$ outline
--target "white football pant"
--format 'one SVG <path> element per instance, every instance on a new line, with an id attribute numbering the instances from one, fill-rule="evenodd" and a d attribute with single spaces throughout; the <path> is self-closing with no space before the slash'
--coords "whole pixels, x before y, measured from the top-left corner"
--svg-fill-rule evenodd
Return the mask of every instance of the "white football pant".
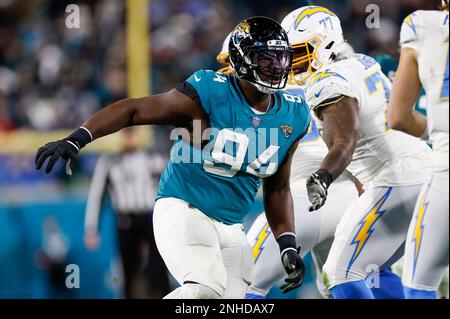
<path id="1" fill-rule="evenodd" d="M 449 171 L 435 172 L 428 182 L 424 185 L 422 189 L 415 208 L 414 215 L 409 228 L 407 238 L 405 252 L 405 261 L 403 275 L 403 282 L 405 286 L 416 289 L 432 291 L 437 290 L 440 283 L 449 264 Z"/>
<path id="2" fill-rule="evenodd" d="M 384 187 L 371 187 L 349 207 L 337 227 L 334 241 L 327 260 L 323 268 L 324 280 L 328 288 L 344 283 L 352 281 L 364 280 L 369 275 L 377 271 L 381 271 L 390 266 L 404 254 L 404 245 L 408 229 L 414 210 L 415 203 L 419 195 L 422 185 L 414 185 L 410 186 Z"/>
<path id="3" fill-rule="evenodd" d="M 323 297 L 330 297 L 322 282 L 321 270 L 329 251 L 336 227 L 348 206 L 359 197 L 354 183 L 349 180 L 337 181 L 330 185 L 328 197 L 325 205 L 317 211 L 309 212 L 310 202 L 307 195 L 306 186 L 306 179 L 301 179 L 291 183 L 291 191 L 293 198 L 295 217 L 295 226 L 297 245 L 301 247 L 300 254 L 302 258 L 311 250 L 316 270 L 317 286 Z M 247 237 L 251 246 L 255 263 L 251 279 L 252 283 L 247 293 L 265 296 L 276 282 L 285 277 L 286 273 L 281 263 L 279 247 L 267 223 L 266 215 L 262 213 L 255 221 L 248 232 Z"/>
<path id="4" fill-rule="evenodd" d="M 155 238 L 158 249 L 168 269 L 175 279 L 182 285 L 179 292 L 175 292 L 166 297 L 171 298 L 223 298 L 240 299 L 244 298 L 250 281 L 250 275 L 253 265 L 250 248 L 241 224 L 227 225 L 210 218 L 197 209 L 193 208 L 185 201 L 174 198 L 165 198 L 157 200 L 154 210 L 153 221 Z M 192 283 L 199 284 L 206 287 L 199 289 L 195 288 Z"/>

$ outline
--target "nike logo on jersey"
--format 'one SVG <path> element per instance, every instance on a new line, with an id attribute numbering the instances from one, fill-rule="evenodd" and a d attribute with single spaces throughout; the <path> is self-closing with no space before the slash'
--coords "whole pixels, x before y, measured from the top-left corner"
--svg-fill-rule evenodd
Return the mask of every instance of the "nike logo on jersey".
<path id="1" fill-rule="evenodd" d="M 317 92 L 314 94 L 316 98 L 318 98 L 324 89 L 323 87 L 319 92 Z"/>
<path id="2" fill-rule="evenodd" d="M 201 81 L 201 77 L 199 78 L 200 77 L 196 77 L 198 76 L 194 74 L 194 78 L 196 82 L 200 82 Z"/>

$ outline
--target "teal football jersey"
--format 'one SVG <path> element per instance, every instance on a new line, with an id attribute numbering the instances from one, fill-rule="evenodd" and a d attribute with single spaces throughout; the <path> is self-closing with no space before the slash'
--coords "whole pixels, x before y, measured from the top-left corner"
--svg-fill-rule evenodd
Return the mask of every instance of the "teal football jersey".
<path id="1" fill-rule="evenodd" d="M 226 224 L 242 223 L 244 217 L 252 207 L 262 178 L 273 175 L 284 161 L 291 146 L 307 132 L 310 125 L 310 115 L 309 108 L 303 98 L 281 91 L 272 94 L 272 106 L 268 112 L 260 114 L 252 109 L 235 77 L 212 71 L 201 70 L 196 72 L 177 89 L 190 97 L 202 107 L 208 119 L 211 131 L 205 139 L 201 149 L 194 147 L 184 139 L 177 140 L 171 151 L 171 159 L 161 177 L 157 199 L 171 197 L 182 199 L 208 216 Z"/>

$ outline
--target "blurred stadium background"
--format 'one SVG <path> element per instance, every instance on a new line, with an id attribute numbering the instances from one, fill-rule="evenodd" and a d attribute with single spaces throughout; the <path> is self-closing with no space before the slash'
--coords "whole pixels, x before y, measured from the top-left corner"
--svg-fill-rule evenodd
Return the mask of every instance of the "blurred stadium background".
<path id="1" fill-rule="evenodd" d="M 243 18 L 255 15 L 267 15 L 280 21 L 290 11 L 310 3 L 326 6 L 338 14 L 342 21 L 346 38 L 356 51 L 372 55 L 388 54 L 397 59 L 399 27 L 404 17 L 416 9 L 434 9 L 437 2 L 426 0 L 337 0 L 333 1 L 251 0 L 100 0 L 93 1 L 37 0 L 0 0 L 0 298 L 122 298 L 123 284 L 114 228 L 115 216 L 107 199 L 104 203 L 100 227 L 102 241 L 99 250 L 90 253 L 83 245 L 83 220 L 89 182 L 98 156 L 103 153 L 117 151 L 118 144 L 115 136 L 94 143 L 83 152 L 73 177 L 67 177 L 61 164 L 51 175 L 34 170 L 34 155 L 38 147 L 54 137 L 66 135 L 67 131 L 77 127 L 92 113 L 113 101 L 126 97 L 160 92 L 169 89 L 198 69 L 219 69 L 215 58 L 226 35 Z M 170 148 L 167 128 L 158 127 L 153 130 L 143 130 L 141 135 L 142 145 L 167 155 Z M 319 298 L 314 283 L 312 265 L 303 287 L 287 296 L 282 296 L 275 288 L 269 297 Z M 63 286 L 65 273 L 58 266 L 74 263 L 80 266 L 80 289 L 67 289 Z M 381 27 L 377 29 L 366 29 L 365 22 L 367 15 L 366 8 L 372 2 L 381 7 Z M 65 27 L 67 5 L 73 3 L 79 5 L 81 22 L 79 30 Z M 260 200 L 246 220 L 247 227 L 261 210 L 262 205 Z"/>

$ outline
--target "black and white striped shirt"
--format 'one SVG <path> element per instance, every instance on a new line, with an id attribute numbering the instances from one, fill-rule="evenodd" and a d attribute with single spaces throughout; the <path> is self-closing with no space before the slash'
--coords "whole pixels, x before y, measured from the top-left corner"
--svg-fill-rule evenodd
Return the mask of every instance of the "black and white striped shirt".
<path id="1" fill-rule="evenodd" d="M 98 159 L 90 187 L 85 215 L 85 230 L 97 230 L 99 217 L 102 201 L 106 191 L 108 190 L 114 210 L 119 213 L 131 213 L 135 214 L 144 213 L 148 213 L 153 209 L 155 202 L 159 178 L 167 163 L 166 159 L 159 154 L 140 150 L 132 152 L 126 152 L 118 154 L 109 154 L 103 155 Z"/>

